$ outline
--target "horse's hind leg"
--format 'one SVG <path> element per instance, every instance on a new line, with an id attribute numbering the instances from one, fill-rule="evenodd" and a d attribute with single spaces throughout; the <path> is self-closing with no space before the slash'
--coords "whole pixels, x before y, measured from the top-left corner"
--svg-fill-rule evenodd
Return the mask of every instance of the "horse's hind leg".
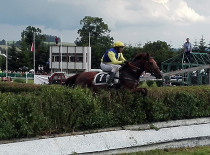
<path id="1" fill-rule="evenodd" d="M 135 93 L 136 92 L 140 92 L 143 96 L 147 96 L 148 92 L 149 91 L 145 88 L 137 88 L 130 91 Z"/>

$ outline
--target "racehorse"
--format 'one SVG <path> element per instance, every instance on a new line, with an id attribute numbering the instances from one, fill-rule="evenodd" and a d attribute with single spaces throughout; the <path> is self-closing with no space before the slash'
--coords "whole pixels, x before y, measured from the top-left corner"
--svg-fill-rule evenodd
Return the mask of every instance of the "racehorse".
<path id="1" fill-rule="evenodd" d="M 152 75 L 159 79 L 163 77 L 156 62 L 148 53 L 138 53 L 132 61 L 125 64 L 119 69 L 119 80 L 118 87 L 128 89 L 133 92 L 140 92 L 144 95 L 148 94 L 147 93 L 147 89 L 145 88 L 138 88 L 139 84 L 139 79 L 143 72 L 148 72 Z M 72 86 L 79 85 L 82 87 L 86 87 L 95 89 L 100 88 L 108 88 L 108 84 L 99 85 L 95 85 L 93 81 L 94 81 L 95 77 L 98 73 L 99 72 L 82 72 L 69 77 L 66 81 L 66 86 Z"/>

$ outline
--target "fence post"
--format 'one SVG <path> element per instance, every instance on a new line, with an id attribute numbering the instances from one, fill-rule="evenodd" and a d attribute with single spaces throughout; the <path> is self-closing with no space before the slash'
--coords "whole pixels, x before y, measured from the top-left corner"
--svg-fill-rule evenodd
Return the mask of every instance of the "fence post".
<path id="1" fill-rule="evenodd" d="M 24 73 L 26 74 L 26 83 L 28 83 L 27 73 L 29 72 Z"/>

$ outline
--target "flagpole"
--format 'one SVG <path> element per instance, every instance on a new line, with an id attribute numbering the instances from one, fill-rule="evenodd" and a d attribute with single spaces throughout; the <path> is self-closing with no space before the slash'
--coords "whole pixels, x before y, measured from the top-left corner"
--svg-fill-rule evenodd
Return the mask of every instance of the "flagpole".
<path id="1" fill-rule="evenodd" d="M 60 38 L 61 46 L 61 59 L 60 63 L 61 61 L 60 67 L 61 73 L 62 71 L 62 66 L 63 68 L 62 63 L 62 33 L 61 35 L 61 40 Z"/>
<path id="2" fill-rule="evenodd" d="M 35 78 L 35 33 L 33 33 L 33 37 L 34 47 L 34 52 L 33 50 L 34 54 L 33 52 L 34 56 L 33 55 L 34 58 L 34 64 L 33 62 L 34 66 L 34 80 Z"/>
<path id="3" fill-rule="evenodd" d="M 88 71 L 92 70 L 91 69 L 91 56 L 90 43 L 91 39 L 90 41 L 90 31 L 89 34 L 89 41 L 88 54 L 88 60 L 87 58 L 88 62 L 87 65 L 88 63 Z"/>
<path id="4" fill-rule="evenodd" d="M 89 33 L 89 48 L 90 46 L 90 31 Z"/>
<path id="5" fill-rule="evenodd" d="M 7 37 L 6 39 L 6 79 L 8 76 L 8 52 L 7 41 Z"/>

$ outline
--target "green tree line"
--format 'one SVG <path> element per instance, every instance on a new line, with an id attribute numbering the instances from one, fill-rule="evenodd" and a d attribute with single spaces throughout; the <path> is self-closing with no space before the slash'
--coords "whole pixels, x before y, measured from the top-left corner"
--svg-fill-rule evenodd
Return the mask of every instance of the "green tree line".
<path id="1" fill-rule="evenodd" d="M 33 52 L 31 52 L 31 47 L 33 39 L 33 34 L 36 34 L 35 40 L 36 44 L 35 50 L 36 48 L 36 70 L 39 65 L 44 66 L 46 72 L 48 68 L 49 54 L 49 45 L 44 42 L 54 42 L 56 36 L 43 34 L 41 29 L 32 26 L 28 26 L 25 30 L 22 31 L 21 36 L 21 40 L 11 44 L 11 48 L 8 48 L 8 70 L 16 71 L 20 71 L 20 70 L 24 71 L 29 70 L 33 68 Z M 78 36 L 75 40 L 75 44 L 78 46 L 89 46 L 89 36 L 90 38 L 90 42 L 92 54 L 92 68 L 100 68 L 100 60 L 105 51 L 112 47 L 114 39 L 111 35 L 111 31 L 108 25 L 104 22 L 102 18 L 96 17 L 86 16 L 80 21 L 81 29 L 78 30 Z M 158 41 L 152 42 L 148 42 L 144 45 L 133 46 L 125 42 L 126 46 L 124 50 L 124 55 L 127 60 L 131 61 L 135 54 L 141 52 L 147 52 L 153 55 L 159 66 L 162 62 L 183 51 L 182 47 L 176 52 L 172 49 L 171 45 L 164 41 Z M 206 44 L 205 40 L 202 35 L 200 42 L 194 42 L 194 46 L 193 51 L 196 52 L 202 52 L 210 48 Z M 0 67 L 3 71 L 6 68 L 5 63 L 5 57 L 0 56 Z M 0 45 L 6 45 L 6 40 L 0 41 Z M 6 53 L 5 49 L 1 48 L 0 49 L 2 53 Z M 20 50 L 16 49 L 17 46 Z"/>

